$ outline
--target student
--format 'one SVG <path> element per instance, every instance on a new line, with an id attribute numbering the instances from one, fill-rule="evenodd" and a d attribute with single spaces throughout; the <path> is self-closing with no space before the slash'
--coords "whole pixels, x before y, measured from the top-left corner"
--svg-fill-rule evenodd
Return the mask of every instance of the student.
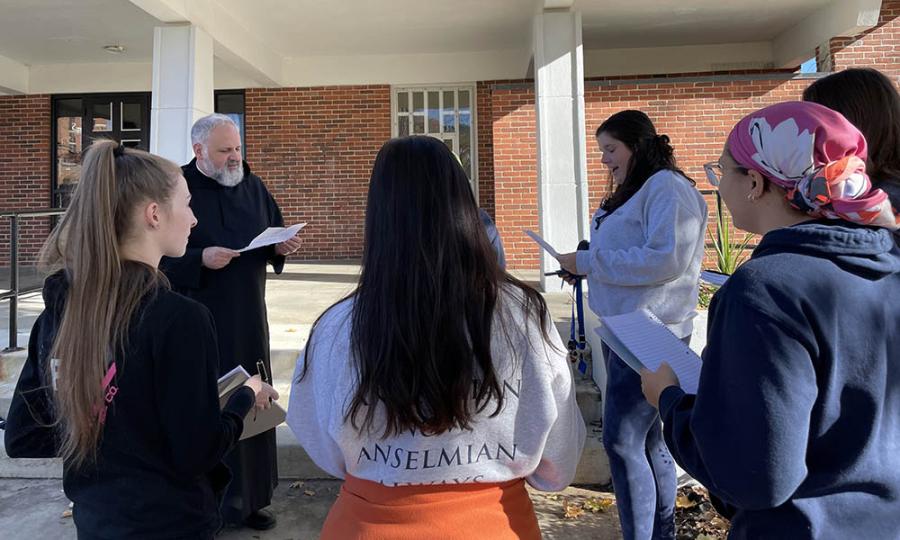
<path id="1" fill-rule="evenodd" d="M 591 221 L 590 249 L 562 255 L 560 262 L 563 269 L 573 274 L 587 276 L 590 308 L 599 316 L 610 316 L 647 308 L 662 320 L 677 337 L 689 342 L 698 299 L 700 266 L 703 258 L 707 208 L 693 181 L 677 168 L 668 136 L 658 135 L 650 118 L 639 110 L 625 110 L 612 115 L 597 128 L 596 136 L 603 163 L 610 171 L 615 188 L 611 196 L 603 202 Z M 675 539 L 674 508 L 677 480 L 674 465 L 663 441 L 657 411 L 645 402 L 641 393 L 639 375 L 604 344 L 602 348 L 607 372 L 603 424 L 603 442 L 608 456 L 624 539 Z"/>
<path id="2" fill-rule="evenodd" d="M 576 403 L 572 377 L 565 350 L 540 294 L 501 270 L 482 223 L 465 174 L 446 146 L 434 138 L 421 136 L 390 140 L 377 155 L 369 187 L 361 278 L 354 293 L 328 309 L 313 326 L 307 348 L 299 358 L 287 422 L 314 462 L 328 473 L 346 480 L 322 530 L 322 539 L 454 538 L 537 539 L 541 533 L 524 482 L 542 490 L 562 490 L 573 479 L 585 437 L 585 426 Z"/>
<path id="3" fill-rule="evenodd" d="M 716 293 L 710 307 L 709 330 L 697 395 L 685 395 L 668 366 L 642 375 L 646 400 L 659 407 L 669 448 L 680 465 L 725 504 L 732 515 L 730 539 L 897 538 L 900 534 L 900 331 L 900 255 L 889 234 L 900 225 L 884 191 L 872 188 L 865 172 L 866 143 L 861 133 L 839 113 L 814 103 L 790 102 L 770 106 L 746 116 L 732 130 L 719 160 L 706 166 L 738 228 L 764 236 L 751 256 Z"/>
<path id="4" fill-rule="evenodd" d="M 235 393 L 220 411 L 216 379 L 218 364 L 215 332 L 209 311 L 197 303 L 170 291 L 165 277 L 156 269 L 161 257 L 183 255 L 191 227 L 196 225 L 186 184 L 178 167 L 162 158 L 105 141 L 96 142 L 85 152 L 81 177 L 69 209 L 44 246 L 41 262 L 62 269 L 46 278 L 43 291 L 45 308 L 32 329 L 26 362 L 16 387 L 6 429 L 5 446 L 9 457 L 63 457 L 65 494 L 74 502 L 73 515 L 79 539 L 110 538 L 212 538 L 220 525 L 217 496 L 228 482 L 229 473 L 219 462 L 241 435 L 244 417 L 255 404 L 264 407 L 278 394 L 256 376 Z"/>

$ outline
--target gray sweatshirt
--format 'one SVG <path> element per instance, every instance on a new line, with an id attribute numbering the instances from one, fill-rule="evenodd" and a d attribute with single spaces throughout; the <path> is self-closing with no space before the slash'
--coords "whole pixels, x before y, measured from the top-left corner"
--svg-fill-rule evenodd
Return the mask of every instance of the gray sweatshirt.
<path id="1" fill-rule="evenodd" d="M 599 316 L 623 314 L 642 308 L 648 308 L 679 338 L 691 335 L 699 291 L 699 275 L 704 252 L 708 207 L 699 192 L 682 176 L 672 170 L 662 170 L 650 177 L 642 188 L 623 205 L 607 216 L 605 211 L 598 209 L 591 221 L 590 250 L 577 252 L 577 273 L 587 275 L 590 308 Z"/>
<path id="2" fill-rule="evenodd" d="M 545 341 L 535 316 L 524 313 L 521 292 L 506 286 L 499 298 L 492 338 L 492 357 L 505 394 L 504 407 L 498 415 L 490 417 L 495 407 L 489 406 L 475 417 L 472 431 L 455 430 L 428 437 L 417 432 L 406 432 L 383 439 L 384 413 L 382 406 L 377 408 L 372 433 L 359 433 L 344 417 L 356 386 L 357 377 L 351 359 L 350 334 L 353 299 L 346 300 L 333 307 L 322 316 L 313 334 L 310 364 L 306 377 L 292 386 L 287 422 L 298 440 L 316 464 L 331 475 L 342 478 L 347 474 L 389 486 L 491 483 L 523 478 L 535 488 L 547 491 L 562 490 L 573 480 L 587 431 L 576 401 L 573 381 L 566 350 L 549 316 L 546 321 L 550 341 Z M 295 382 L 305 360 L 301 352 L 294 378 Z"/>

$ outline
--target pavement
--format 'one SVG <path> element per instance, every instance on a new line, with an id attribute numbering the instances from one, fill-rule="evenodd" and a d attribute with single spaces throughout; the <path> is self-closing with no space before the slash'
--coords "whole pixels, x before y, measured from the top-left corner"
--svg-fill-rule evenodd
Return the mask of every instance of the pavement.
<path id="1" fill-rule="evenodd" d="M 36 480 L 0 479 L 0 530 L 3 538 L 12 540 L 29 539 L 75 540 L 77 536 L 67 500 L 62 492 L 61 480 Z M 225 529 L 217 538 L 224 540 L 312 540 L 319 538 L 319 532 L 340 487 L 339 480 L 306 480 L 292 488 L 293 482 L 283 479 L 275 492 L 271 509 L 279 519 L 275 529 L 267 531 L 257 531 L 246 529 Z M 611 494 L 571 486 L 561 493 L 545 493 L 530 491 L 544 539 L 572 539 L 613 540 L 621 537 L 615 505 L 594 514 L 589 510 L 573 518 L 566 518 L 564 505 L 568 505 L 571 514 L 576 514 L 578 507 L 586 502 L 612 498 Z"/>

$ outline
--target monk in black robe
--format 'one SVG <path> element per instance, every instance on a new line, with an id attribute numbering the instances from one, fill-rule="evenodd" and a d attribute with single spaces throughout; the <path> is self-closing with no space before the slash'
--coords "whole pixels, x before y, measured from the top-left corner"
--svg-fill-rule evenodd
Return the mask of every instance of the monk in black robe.
<path id="1" fill-rule="evenodd" d="M 234 123 L 224 115 L 210 115 L 197 121 L 192 130 L 192 140 L 196 158 L 181 168 L 192 196 L 191 206 L 199 224 L 191 231 L 186 254 L 181 259 L 165 259 L 161 265 L 176 291 L 202 303 L 212 311 L 217 333 L 221 376 L 239 364 L 252 375 L 257 373 L 257 361 L 262 360 L 267 374 L 271 374 L 268 325 L 265 301 L 266 270 L 269 263 L 277 274 L 282 271 L 286 256 L 300 247 L 298 239 L 243 252 L 237 252 L 268 227 L 281 227 L 285 225 L 278 206 L 259 177 L 252 174 L 248 165 L 242 160 L 240 135 Z M 278 480 L 275 430 L 241 441 L 225 459 L 233 478 L 222 504 L 222 515 L 227 524 L 267 530 L 275 525 L 274 515 L 261 509 L 269 505 Z"/>

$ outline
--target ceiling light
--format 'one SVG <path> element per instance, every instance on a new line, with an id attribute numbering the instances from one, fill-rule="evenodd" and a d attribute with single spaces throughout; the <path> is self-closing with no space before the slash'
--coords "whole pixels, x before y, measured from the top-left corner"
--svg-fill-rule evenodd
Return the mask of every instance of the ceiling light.
<path id="1" fill-rule="evenodd" d="M 120 54 L 125 52 L 125 47 L 120 45 L 106 45 L 102 47 L 106 51 L 112 54 Z"/>

